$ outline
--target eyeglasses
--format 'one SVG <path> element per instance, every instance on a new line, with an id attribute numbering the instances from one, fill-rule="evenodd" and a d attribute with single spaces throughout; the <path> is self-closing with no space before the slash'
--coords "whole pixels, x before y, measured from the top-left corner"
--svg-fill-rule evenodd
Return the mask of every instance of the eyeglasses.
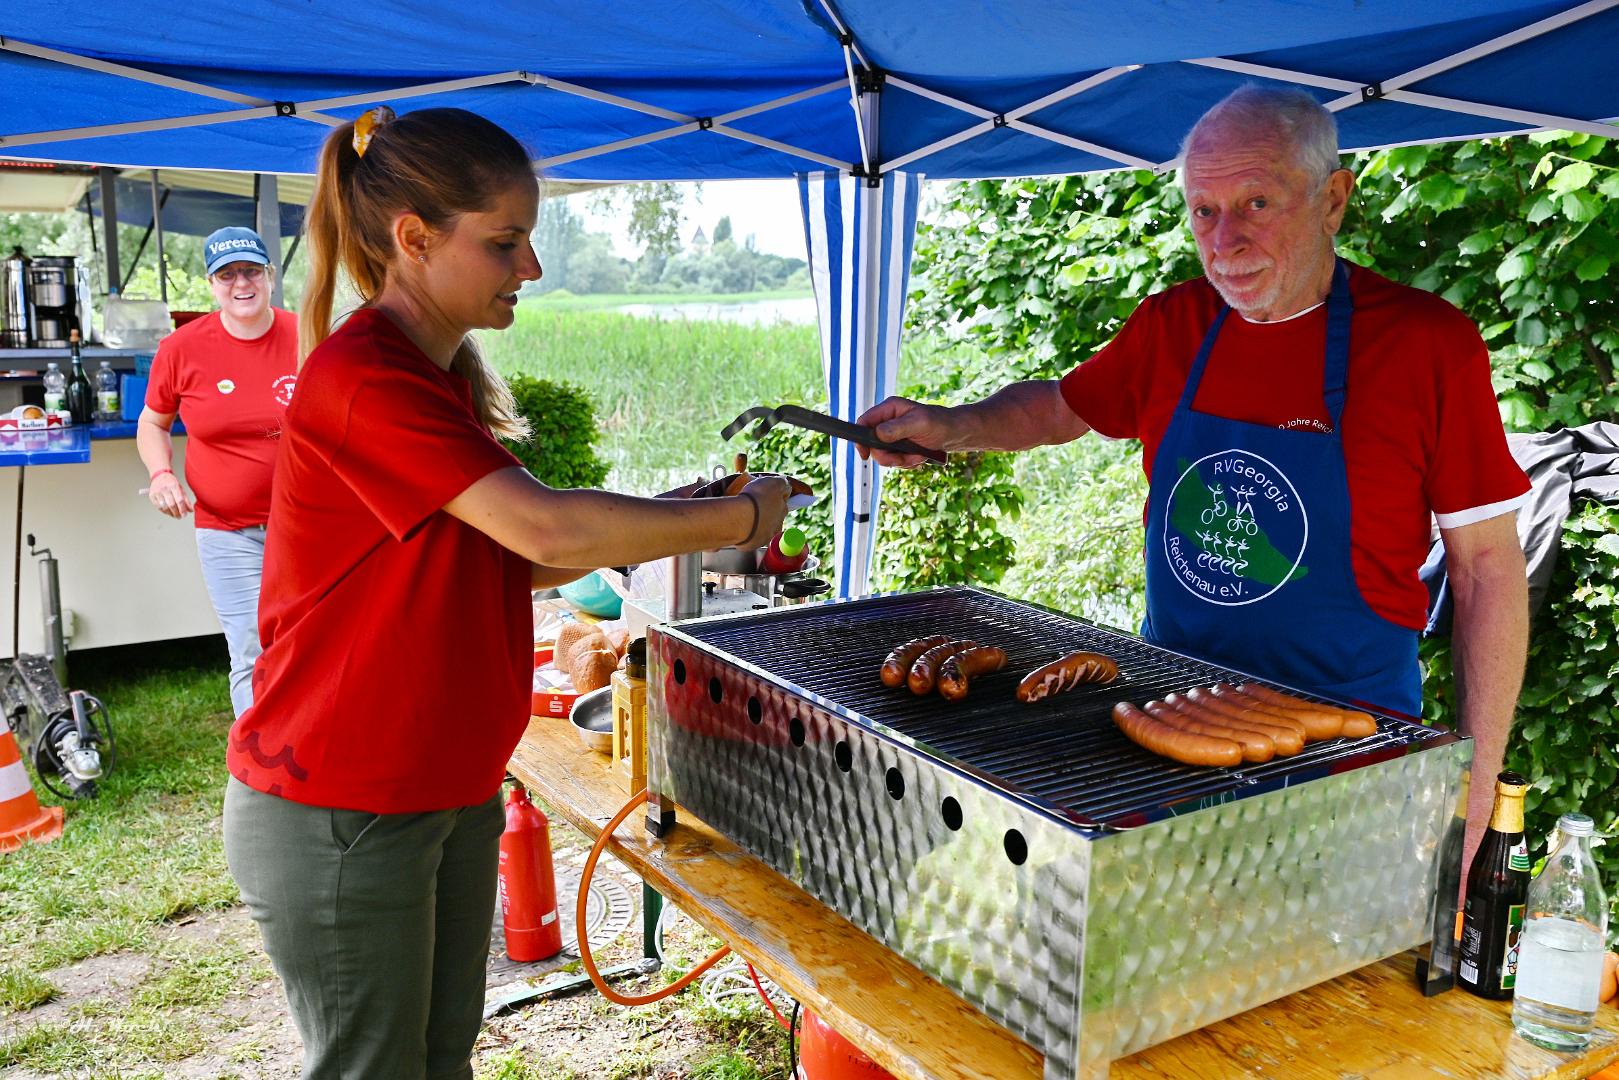
<path id="1" fill-rule="evenodd" d="M 214 279 L 229 285 L 239 279 L 250 283 L 262 280 L 266 272 L 266 268 L 258 265 L 251 265 L 239 268 L 232 268 L 228 267 L 215 272 Z"/>

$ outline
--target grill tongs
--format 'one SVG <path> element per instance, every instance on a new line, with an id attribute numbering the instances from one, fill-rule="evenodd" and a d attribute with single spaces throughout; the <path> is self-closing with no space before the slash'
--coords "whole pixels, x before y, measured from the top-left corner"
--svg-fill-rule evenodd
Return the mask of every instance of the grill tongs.
<path id="1" fill-rule="evenodd" d="M 946 463 L 946 454 L 942 451 L 921 446 L 909 440 L 891 442 L 880 439 L 872 428 L 851 423 L 832 416 L 789 404 L 773 407 L 757 406 L 747 410 L 721 430 L 722 439 L 728 440 L 755 420 L 761 421 L 751 436 L 757 440 L 779 423 L 784 423 L 814 431 L 871 448 L 921 456 L 940 464 Z"/>

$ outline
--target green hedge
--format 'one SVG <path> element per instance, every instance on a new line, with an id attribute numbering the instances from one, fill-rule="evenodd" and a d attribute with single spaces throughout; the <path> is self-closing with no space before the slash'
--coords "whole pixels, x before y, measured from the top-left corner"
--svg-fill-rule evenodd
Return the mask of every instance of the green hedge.
<path id="1" fill-rule="evenodd" d="M 1558 560 L 1545 600 L 1532 625 L 1525 682 L 1506 756 L 1507 765 L 1534 780 L 1525 800 L 1525 823 L 1532 845 L 1542 844 L 1562 812 L 1579 811 L 1594 817 L 1599 833 L 1619 830 L 1619 707 L 1614 694 L 1619 685 L 1619 508 L 1591 503 L 1565 523 Z M 1421 652 L 1426 669 L 1426 718 L 1451 727 L 1455 723 L 1455 702 L 1449 637 L 1424 639 Z M 1595 847 L 1599 872 L 1610 898 L 1610 937 L 1619 941 L 1619 841 L 1610 840 Z"/>
<path id="2" fill-rule="evenodd" d="M 947 466 L 885 471 L 883 501 L 872 579 L 873 590 L 916 589 L 949 584 L 997 585 L 1015 561 L 1015 546 L 1007 531 L 1021 511 L 1024 495 L 1013 479 L 1014 455 L 997 453 L 953 454 Z M 792 512 L 788 522 L 805 530 L 812 550 L 824 559 L 819 575 L 834 582 L 832 512 L 829 437 L 784 424 L 773 429 L 749 451 L 753 469 L 786 472 L 810 483 L 822 497 L 813 506 Z M 926 396 L 917 388 L 910 388 L 906 396 Z M 807 406 L 825 412 L 825 402 Z"/>
<path id="3" fill-rule="evenodd" d="M 586 391 L 578 387 L 518 374 L 508 378 L 519 413 L 529 420 L 531 435 L 526 441 L 502 440 L 504 444 L 534 476 L 549 486 L 560 488 L 599 487 L 606 479 L 610 466 L 595 452 L 601 438 L 593 400 Z"/>

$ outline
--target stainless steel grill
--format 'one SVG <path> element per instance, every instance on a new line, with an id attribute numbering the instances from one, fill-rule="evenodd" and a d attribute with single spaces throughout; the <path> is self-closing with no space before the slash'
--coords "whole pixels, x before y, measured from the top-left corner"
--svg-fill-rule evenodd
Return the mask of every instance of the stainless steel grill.
<path id="1" fill-rule="evenodd" d="M 1119 699 L 1138 703 L 1195 685 L 1249 678 L 1049 610 L 975 589 L 956 588 L 783 609 L 654 628 L 651 635 L 649 787 L 734 839 L 1046 1053 L 1048 1079 L 1095 1073 L 1109 1060 L 1420 943 L 1428 938 L 1437 873 L 1456 819 L 1459 786 L 1472 750 L 1467 740 L 1384 715 L 1375 736 L 1310 745 L 1301 755 L 1234 769 L 1193 768 L 1151 755 L 1118 734 L 1109 714 Z M 968 700 L 955 704 L 881 686 L 877 668 L 895 644 L 930 633 L 969 638 L 1008 650 L 1007 670 L 975 680 Z M 1012 696 L 1021 674 L 1075 648 L 1107 653 L 1119 663 L 1120 678 L 1027 705 Z"/>
<path id="2" fill-rule="evenodd" d="M 1393 717 L 1380 716 L 1378 736 L 1312 744 L 1300 755 L 1228 770 L 1181 766 L 1143 750 L 1121 736 L 1111 718 L 1111 707 L 1121 699 L 1139 704 L 1188 687 L 1251 678 L 1046 609 L 977 590 L 954 589 L 890 596 L 742 620 L 684 624 L 680 631 L 691 639 L 757 670 L 760 675 L 791 686 L 914 741 L 915 748 L 971 772 L 1008 792 L 1047 803 L 1079 825 L 1133 825 L 1165 815 L 1189 800 L 1247 795 L 1405 753 L 1408 746 L 1455 737 Z M 1004 671 L 974 680 L 968 700 L 954 704 L 885 687 L 876 678 L 881 661 L 895 645 L 934 633 L 1005 647 L 1010 660 Z M 1119 662 L 1120 676 L 1110 684 L 1082 686 L 1031 705 L 1016 701 L 1013 692 L 1023 673 L 1079 648 L 1105 653 Z"/>

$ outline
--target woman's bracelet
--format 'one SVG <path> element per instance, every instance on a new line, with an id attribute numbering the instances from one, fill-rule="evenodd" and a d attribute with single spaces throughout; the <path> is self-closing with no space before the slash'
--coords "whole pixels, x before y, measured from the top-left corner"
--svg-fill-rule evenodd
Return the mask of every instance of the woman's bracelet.
<path id="1" fill-rule="evenodd" d="M 159 476 L 167 474 L 168 475 L 174 476 L 175 474 L 171 468 L 162 468 L 150 474 L 149 481 L 155 481 Z"/>
<path id="2" fill-rule="evenodd" d="M 753 514 L 752 524 L 740 543 L 744 543 L 755 535 L 761 516 L 761 508 L 757 497 L 751 492 L 744 490 L 740 494 L 748 499 L 752 508 Z"/>

